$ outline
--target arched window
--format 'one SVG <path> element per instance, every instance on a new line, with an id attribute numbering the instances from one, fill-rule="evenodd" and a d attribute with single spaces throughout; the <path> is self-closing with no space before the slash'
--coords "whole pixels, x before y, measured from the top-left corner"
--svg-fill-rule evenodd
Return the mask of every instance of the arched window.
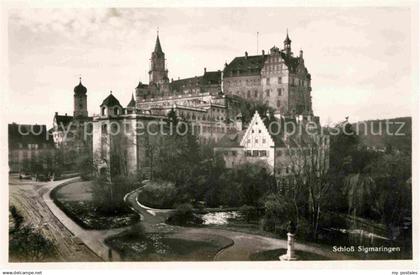
<path id="1" fill-rule="evenodd" d="M 106 112 L 106 107 L 102 107 L 101 114 L 103 116 L 105 116 Z"/>
<path id="2" fill-rule="evenodd" d="M 114 107 L 114 113 L 115 115 L 119 115 L 119 110 L 120 112 L 119 107 Z"/>

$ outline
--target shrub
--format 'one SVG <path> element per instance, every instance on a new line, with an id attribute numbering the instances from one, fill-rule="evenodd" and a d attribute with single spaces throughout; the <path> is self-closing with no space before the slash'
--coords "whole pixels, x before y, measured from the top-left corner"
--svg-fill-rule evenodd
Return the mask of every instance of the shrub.
<path id="1" fill-rule="evenodd" d="M 191 204 L 180 204 L 177 208 L 175 212 L 167 219 L 168 224 L 181 225 L 189 225 L 202 224 L 203 222 L 202 218 L 199 217 L 193 213 L 193 209 Z"/>
<path id="2" fill-rule="evenodd" d="M 14 223 L 14 227 L 9 233 L 9 256 L 14 260 L 35 262 L 42 261 L 53 258 L 57 256 L 56 248 L 52 241 L 46 238 L 41 234 L 28 226 L 22 226 L 23 218 L 16 208 L 13 205 L 10 209 L 10 213 Z"/>
<path id="3" fill-rule="evenodd" d="M 294 220 L 294 216 L 293 211 L 291 205 L 287 202 L 287 198 L 277 195 L 272 194 L 267 197 L 264 207 L 265 209 L 265 215 L 263 221 L 263 230 L 273 232 L 277 233 L 280 232 L 284 233 L 287 230 L 287 226 L 290 220 Z"/>
<path id="4" fill-rule="evenodd" d="M 123 234 L 128 238 L 131 239 L 144 239 L 146 235 L 145 230 L 145 229 L 142 223 L 137 223 L 133 225 Z"/>
<path id="5" fill-rule="evenodd" d="M 246 221 L 247 223 L 251 223 L 249 222 L 257 217 L 257 212 L 255 207 L 249 206 L 245 204 L 240 207 L 239 211 L 242 216 Z"/>
<path id="6" fill-rule="evenodd" d="M 174 204 L 176 197 L 176 188 L 174 184 L 166 181 L 148 181 L 144 186 L 141 191 L 139 195 L 139 200 L 146 205 L 151 207 L 158 208 L 172 208 Z"/>

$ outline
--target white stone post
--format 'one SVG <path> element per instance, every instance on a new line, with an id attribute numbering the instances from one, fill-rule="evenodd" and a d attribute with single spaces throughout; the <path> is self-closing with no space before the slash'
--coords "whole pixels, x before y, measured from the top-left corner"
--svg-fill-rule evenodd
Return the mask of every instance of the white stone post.
<path id="1" fill-rule="evenodd" d="M 289 233 L 287 233 L 288 238 L 287 241 L 287 253 L 283 255 L 282 255 L 278 258 L 282 261 L 292 261 L 297 260 L 297 258 L 295 254 L 294 244 L 295 242 L 295 234 Z"/>

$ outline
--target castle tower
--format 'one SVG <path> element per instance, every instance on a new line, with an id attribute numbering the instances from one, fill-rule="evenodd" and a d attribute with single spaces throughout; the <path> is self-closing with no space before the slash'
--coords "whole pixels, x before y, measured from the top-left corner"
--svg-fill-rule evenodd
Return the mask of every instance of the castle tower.
<path id="1" fill-rule="evenodd" d="M 291 42 L 292 42 L 289 37 L 288 35 L 288 31 L 287 30 L 287 35 L 285 40 L 284 41 L 284 52 L 288 55 L 292 54 L 291 53 Z"/>
<path id="2" fill-rule="evenodd" d="M 75 118 L 79 117 L 86 117 L 88 116 L 87 105 L 87 88 L 83 86 L 81 82 L 81 78 L 79 79 L 79 83 L 78 85 L 74 87 L 74 116 Z"/>
<path id="3" fill-rule="evenodd" d="M 159 34 L 157 34 L 157 36 L 154 51 L 152 52 L 150 68 L 149 75 L 149 84 L 155 84 L 160 85 L 168 82 L 168 72 L 166 68 L 165 67 L 165 55 L 163 51 L 162 50 L 159 38 Z"/>

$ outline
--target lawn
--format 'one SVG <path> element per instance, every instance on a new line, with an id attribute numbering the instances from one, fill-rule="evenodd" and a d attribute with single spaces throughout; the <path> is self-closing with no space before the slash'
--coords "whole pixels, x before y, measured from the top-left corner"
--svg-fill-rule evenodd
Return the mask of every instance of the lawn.
<path id="1" fill-rule="evenodd" d="M 124 261 L 212 261 L 215 256 L 220 250 L 233 244 L 232 240 L 219 236 L 204 234 L 192 239 L 185 239 L 174 234 L 150 233 L 146 233 L 145 236 L 135 238 L 128 236 L 124 233 L 106 240 L 106 244 L 118 251 Z"/>
<path id="2" fill-rule="evenodd" d="M 78 181 L 62 185 L 54 189 L 51 193 L 51 197 L 59 208 L 69 216 L 73 220 L 82 227 L 86 229 L 94 229 L 98 230 L 116 228 L 131 225 L 139 221 L 139 216 L 128 207 L 122 211 L 115 213 L 101 213 L 95 205 L 92 200 L 91 182 L 87 181 L 82 182 Z"/>

